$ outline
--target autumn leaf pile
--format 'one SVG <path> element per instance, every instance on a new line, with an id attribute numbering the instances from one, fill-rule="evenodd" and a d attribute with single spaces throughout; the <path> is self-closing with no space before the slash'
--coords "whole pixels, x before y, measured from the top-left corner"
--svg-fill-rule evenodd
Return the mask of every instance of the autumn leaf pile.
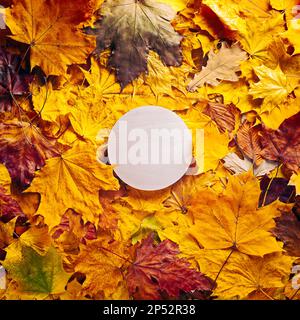
<path id="1" fill-rule="evenodd" d="M 300 299 L 300 292 L 295 285 L 293 267 L 300 264 L 300 40 L 300 20 L 295 9 L 299 0 L 75 0 L 13 0 L 0 2 L 4 8 L 6 27 L 0 31 L 0 263 L 7 272 L 7 288 L 0 290 L 0 299 Z M 191 129 L 204 129 L 204 173 L 200 169 L 201 156 L 195 147 L 193 174 L 184 177 L 172 187 L 156 192 L 144 192 L 132 189 L 117 178 L 109 164 L 102 162 L 110 129 L 120 117 L 130 110 L 143 105 L 158 105 L 175 111 Z"/>

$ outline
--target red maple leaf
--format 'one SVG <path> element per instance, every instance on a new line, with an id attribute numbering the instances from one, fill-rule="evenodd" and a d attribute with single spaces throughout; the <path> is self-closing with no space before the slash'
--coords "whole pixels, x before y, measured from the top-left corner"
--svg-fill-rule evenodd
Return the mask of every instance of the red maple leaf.
<path id="1" fill-rule="evenodd" d="M 28 81 L 32 78 L 28 75 L 24 75 L 20 73 L 21 69 L 19 68 L 20 60 L 18 56 L 7 53 L 4 49 L 0 48 L 0 112 L 10 112 L 15 104 L 15 97 L 24 95 L 29 92 Z"/>
<path id="2" fill-rule="evenodd" d="M 171 298 L 179 297 L 181 293 L 189 293 L 195 291 L 204 291 L 209 294 L 213 288 L 213 281 L 201 273 L 194 269 L 190 268 L 190 263 L 185 259 L 180 258 L 177 256 L 180 252 L 177 244 L 169 240 L 165 240 L 156 246 L 153 243 L 153 235 L 149 235 L 147 239 L 143 240 L 137 249 L 135 262 L 130 266 L 127 277 L 128 289 L 135 299 L 161 299 L 163 295 L 167 295 Z"/>
<path id="3" fill-rule="evenodd" d="M 12 120 L 5 123 L 0 123 L 0 162 L 5 165 L 9 172 L 13 182 L 22 188 L 26 188 L 31 182 L 34 176 L 35 171 L 42 168 L 45 164 L 46 159 L 56 156 L 58 153 L 55 147 L 55 142 L 44 136 L 40 129 L 32 124 L 16 120 Z"/>
<path id="4" fill-rule="evenodd" d="M 3 222 L 7 222 L 14 218 L 15 217 L 19 216 L 21 217 L 25 217 L 25 215 L 22 211 L 22 210 L 17 201 L 13 199 L 10 195 L 7 194 L 4 188 L 0 185 L 0 220 Z"/>

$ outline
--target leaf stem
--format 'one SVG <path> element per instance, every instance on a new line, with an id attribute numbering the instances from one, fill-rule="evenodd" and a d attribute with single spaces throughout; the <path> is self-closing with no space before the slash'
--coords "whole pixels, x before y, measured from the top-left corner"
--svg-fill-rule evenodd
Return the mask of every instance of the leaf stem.
<path id="1" fill-rule="evenodd" d="M 298 288 L 295 292 L 290 298 L 289 300 L 293 300 L 299 292 L 300 290 L 300 288 Z"/>
<path id="2" fill-rule="evenodd" d="M 131 264 L 135 263 L 133 261 L 129 260 L 126 258 L 108 249 L 101 246 L 101 249 L 120 258 L 121 259 Z"/>
<path id="3" fill-rule="evenodd" d="M 266 190 L 264 196 L 262 204 L 262 207 L 264 207 L 266 202 L 268 193 L 270 190 L 272 184 L 274 180 L 277 176 L 279 171 L 279 168 L 283 165 L 278 165 L 280 166 L 277 166 L 275 174 L 276 175 L 272 177 L 269 182 Z"/>
<path id="4" fill-rule="evenodd" d="M 233 247 L 230 252 L 229 254 L 222 265 L 214 281 L 215 285 L 222 271 L 228 262 L 235 249 L 234 247 Z"/>
<path id="5" fill-rule="evenodd" d="M 260 287 L 259 290 L 262 294 L 266 296 L 269 300 L 277 300 L 271 296 Z"/>

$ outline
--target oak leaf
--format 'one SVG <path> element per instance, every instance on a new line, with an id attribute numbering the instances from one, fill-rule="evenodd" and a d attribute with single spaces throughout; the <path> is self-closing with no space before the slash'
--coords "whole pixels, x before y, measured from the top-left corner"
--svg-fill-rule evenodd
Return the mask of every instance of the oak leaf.
<path id="1" fill-rule="evenodd" d="M 212 86 L 216 86 L 220 84 L 220 82 L 224 80 L 234 82 L 238 81 L 239 77 L 237 76 L 236 72 L 240 71 L 240 63 L 248 58 L 246 52 L 242 51 L 239 46 L 236 44 L 231 47 L 222 46 L 218 53 L 215 53 L 212 49 L 208 56 L 208 61 L 207 66 L 203 67 L 201 72 L 195 75 L 194 79 L 189 83 L 188 88 L 189 91 L 196 91 L 200 86 L 201 88 L 204 84 L 208 84 Z"/>

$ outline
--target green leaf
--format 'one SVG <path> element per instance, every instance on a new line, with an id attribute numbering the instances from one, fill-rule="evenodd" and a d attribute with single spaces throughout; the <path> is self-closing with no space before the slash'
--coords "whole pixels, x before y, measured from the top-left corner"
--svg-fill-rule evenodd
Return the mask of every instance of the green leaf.
<path id="1" fill-rule="evenodd" d="M 22 259 L 16 259 L 16 255 L 8 250 L 6 258 L 3 264 L 10 276 L 18 282 L 20 290 L 24 292 L 36 294 L 57 294 L 63 292 L 70 276 L 64 271 L 61 258 L 52 246 L 44 256 L 39 255 L 36 251 L 29 247 L 24 246 L 22 249 Z"/>

